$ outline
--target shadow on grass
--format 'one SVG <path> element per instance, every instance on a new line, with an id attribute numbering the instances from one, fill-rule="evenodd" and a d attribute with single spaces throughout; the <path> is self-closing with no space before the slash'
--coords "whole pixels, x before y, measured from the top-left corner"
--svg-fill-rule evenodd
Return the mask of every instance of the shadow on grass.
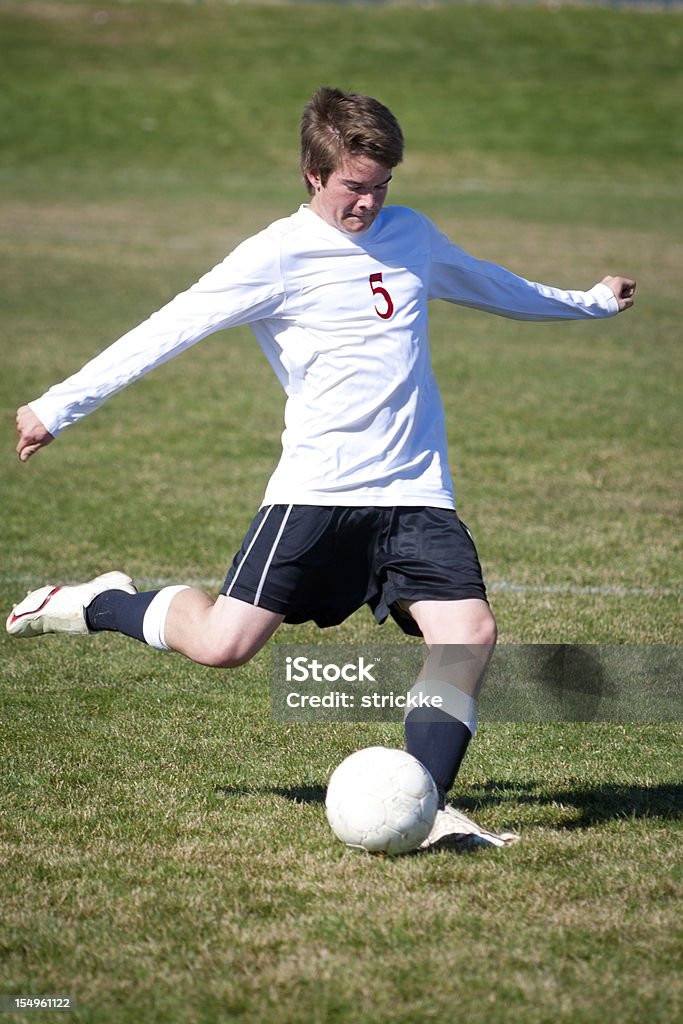
<path id="1" fill-rule="evenodd" d="M 533 805 L 541 809 L 548 806 L 561 807 L 567 810 L 567 819 L 554 822 L 552 827 L 572 830 L 591 827 L 612 820 L 629 819 L 652 819 L 677 820 L 683 816 L 683 785 L 668 785 L 640 786 L 612 784 L 588 785 L 578 783 L 576 787 L 546 792 L 542 784 L 534 782 L 525 783 L 497 781 L 490 781 L 486 784 L 469 786 L 467 793 L 459 794 L 455 802 L 463 811 L 474 816 L 488 808 L 505 804 Z M 325 787 L 320 785 L 303 785 L 288 787 L 242 787 L 220 786 L 215 790 L 227 797 L 259 795 L 275 795 L 298 803 L 311 804 L 323 804 L 325 797 Z"/>
<path id="2" fill-rule="evenodd" d="M 508 803 L 541 808 L 551 806 L 566 809 L 567 817 L 553 823 L 553 827 L 573 830 L 590 827 L 614 820 L 663 819 L 670 821 L 681 818 L 683 810 L 683 785 L 673 784 L 647 785 L 625 785 L 608 783 L 593 785 L 577 783 L 575 787 L 547 791 L 543 785 L 535 782 L 525 783 L 489 782 L 483 785 L 469 787 L 467 794 L 459 797 L 457 803 L 466 811 L 474 813 L 486 808 Z"/>
<path id="3" fill-rule="evenodd" d="M 273 795 L 283 797 L 294 802 L 307 804 L 324 803 L 326 791 L 326 787 L 318 785 L 307 785 L 309 786 L 279 787 L 251 786 L 236 787 L 228 786 L 216 786 L 216 792 L 227 797 L 234 797 L 258 795 Z"/>

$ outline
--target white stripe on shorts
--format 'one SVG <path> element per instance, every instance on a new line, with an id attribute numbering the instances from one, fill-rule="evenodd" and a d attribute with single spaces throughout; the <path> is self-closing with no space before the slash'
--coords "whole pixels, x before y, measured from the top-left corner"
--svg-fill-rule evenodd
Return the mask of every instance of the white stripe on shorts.
<path id="1" fill-rule="evenodd" d="M 240 564 L 237 569 L 229 587 L 226 592 L 226 596 L 230 596 L 232 590 L 238 578 L 242 568 L 248 556 L 268 518 L 272 510 L 273 506 L 269 506 L 258 528 L 255 533 L 249 546 Z"/>
<path id="2" fill-rule="evenodd" d="M 287 509 L 280 527 L 263 570 L 255 597 L 254 606 L 258 606 L 261 594 L 267 574 L 274 556 L 279 541 L 283 533 L 290 514 L 294 505 L 290 504 Z"/>
<path id="3" fill-rule="evenodd" d="M 267 574 L 275 553 L 278 544 L 292 509 L 294 505 L 290 504 L 287 509 L 265 564 L 255 596 L 254 603 L 255 607 L 259 605 L 260 598 Z M 225 596 L 230 596 L 232 590 L 246 561 L 262 530 L 274 506 L 269 506 L 245 553 L 243 558 L 238 567 L 227 591 Z"/>

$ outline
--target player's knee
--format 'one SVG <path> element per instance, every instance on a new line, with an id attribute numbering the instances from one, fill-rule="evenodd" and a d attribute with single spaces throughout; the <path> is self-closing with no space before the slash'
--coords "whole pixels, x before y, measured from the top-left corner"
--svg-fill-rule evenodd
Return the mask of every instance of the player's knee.
<path id="1" fill-rule="evenodd" d="M 486 605 L 473 617 L 464 626 L 464 638 L 458 642 L 485 647 L 493 647 L 497 640 L 497 627 L 495 619 Z M 463 635 L 461 630 L 459 635 Z"/>
<path id="2" fill-rule="evenodd" d="M 224 639 L 218 638 L 205 644 L 200 660 L 206 667 L 231 669 L 240 667 L 249 662 L 256 652 L 253 647 L 236 638 Z"/>
<path id="3" fill-rule="evenodd" d="M 497 639 L 497 624 L 490 610 L 486 611 L 482 615 L 475 625 L 475 631 L 477 638 L 474 643 L 490 646 L 495 646 Z"/>

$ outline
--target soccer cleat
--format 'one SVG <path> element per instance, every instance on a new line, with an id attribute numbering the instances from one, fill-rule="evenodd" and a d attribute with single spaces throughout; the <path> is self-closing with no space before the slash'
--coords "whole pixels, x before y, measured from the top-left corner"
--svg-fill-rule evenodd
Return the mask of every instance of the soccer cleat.
<path id="1" fill-rule="evenodd" d="M 137 594 L 137 589 L 129 576 L 121 572 L 114 571 L 98 576 L 84 584 L 69 586 L 56 586 L 48 585 L 28 593 L 27 597 L 14 607 L 6 622 L 7 633 L 16 637 L 30 637 L 53 633 L 88 634 L 84 611 L 96 596 L 108 590 L 121 590 L 130 594 Z"/>
<path id="2" fill-rule="evenodd" d="M 512 833 L 502 833 L 498 834 L 482 828 L 461 812 L 448 804 L 444 810 L 437 811 L 436 819 L 429 835 L 423 842 L 420 848 L 425 849 L 436 846 L 445 846 L 460 843 L 468 843 L 479 846 L 494 846 L 499 847 L 511 845 L 519 841 L 519 835 Z"/>

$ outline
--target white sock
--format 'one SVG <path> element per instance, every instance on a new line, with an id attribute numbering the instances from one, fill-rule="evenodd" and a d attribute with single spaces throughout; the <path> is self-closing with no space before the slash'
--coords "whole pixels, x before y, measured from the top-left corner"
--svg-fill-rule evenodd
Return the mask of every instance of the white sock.
<path id="1" fill-rule="evenodd" d="M 465 725 L 473 737 L 476 730 L 478 718 L 478 703 L 476 699 L 460 690 L 453 684 L 440 680 L 431 680 L 416 682 L 409 692 L 410 696 L 414 697 L 423 694 L 430 698 L 430 707 L 436 708 L 432 698 L 437 697 L 441 699 L 439 710 Z"/>
<path id="2" fill-rule="evenodd" d="M 159 650 L 171 650 L 165 639 L 165 623 L 171 602 L 177 593 L 186 589 L 191 589 L 186 585 L 177 585 L 164 588 L 156 595 L 149 605 L 145 613 L 143 621 L 143 632 L 146 644 Z"/>

